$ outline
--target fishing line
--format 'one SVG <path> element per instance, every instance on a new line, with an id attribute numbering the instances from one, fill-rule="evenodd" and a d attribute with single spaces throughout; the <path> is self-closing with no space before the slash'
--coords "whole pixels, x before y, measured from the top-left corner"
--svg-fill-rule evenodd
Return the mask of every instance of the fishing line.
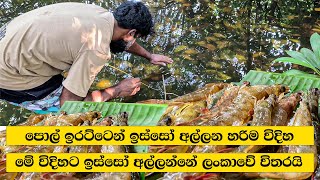
<path id="1" fill-rule="evenodd" d="M 130 74 L 120 69 L 109 64 L 105 64 L 108 66 L 114 69 L 127 75 L 132 78 L 134 77 Z M 146 84 L 142 82 L 140 83 L 142 84 L 148 88 L 159 92 L 162 92 L 162 90 L 156 89 L 152 87 L 151 86 Z"/>
<path id="2" fill-rule="evenodd" d="M 165 82 L 164 75 L 162 75 L 162 79 L 164 92 L 164 96 L 165 100 L 164 98 L 165 102 L 167 100 L 166 96 L 167 96 Z"/>

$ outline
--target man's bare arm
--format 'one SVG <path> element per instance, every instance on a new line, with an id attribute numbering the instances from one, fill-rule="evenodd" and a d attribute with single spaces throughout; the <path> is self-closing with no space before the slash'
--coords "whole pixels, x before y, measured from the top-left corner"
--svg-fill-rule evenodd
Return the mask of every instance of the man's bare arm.
<path id="1" fill-rule="evenodd" d="M 170 64 L 174 61 L 172 59 L 166 56 L 157 54 L 153 54 L 149 52 L 141 46 L 136 42 L 134 42 L 132 46 L 127 50 L 127 52 L 143 57 L 149 60 L 152 64 L 166 66 L 166 64 Z"/>
<path id="2" fill-rule="evenodd" d="M 141 46 L 136 42 L 134 42 L 131 47 L 127 50 L 127 52 L 143 57 L 149 60 L 151 60 L 151 58 L 152 54 L 146 50 L 146 49 Z"/>

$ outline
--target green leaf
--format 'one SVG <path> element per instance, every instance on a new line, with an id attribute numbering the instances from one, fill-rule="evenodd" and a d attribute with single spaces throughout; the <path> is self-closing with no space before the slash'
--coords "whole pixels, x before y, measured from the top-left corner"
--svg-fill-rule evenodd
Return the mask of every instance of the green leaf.
<path id="1" fill-rule="evenodd" d="M 305 57 L 310 64 L 318 69 L 320 68 L 320 59 L 318 59 L 314 52 L 313 53 L 310 49 L 304 48 L 303 48 L 300 50 L 301 52 Z"/>
<path id="2" fill-rule="evenodd" d="M 292 73 L 296 72 L 298 71 L 294 71 L 285 73 L 277 73 L 258 71 L 251 70 L 241 81 L 240 83 L 243 83 L 244 81 L 248 81 L 253 85 L 266 85 L 281 84 L 286 85 L 290 87 L 291 92 L 296 92 L 302 90 L 302 91 L 306 91 L 310 89 L 311 88 L 320 88 L 320 76 L 317 76 L 308 74 L 300 73 L 296 75 Z"/>
<path id="3" fill-rule="evenodd" d="M 165 111 L 168 105 L 158 104 L 150 104 L 128 103 L 106 102 L 93 102 L 71 101 L 66 101 L 63 105 L 59 111 L 64 111 L 68 113 L 68 114 L 84 112 L 91 111 L 97 111 L 101 112 L 103 118 L 104 117 L 117 114 L 121 112 L 126 112 L 129 114 L 129 118 L 128 122 L 129 126 L 155 126 L 158 122 Z"/>
<path id="4" fill-rule="evenodd" d="M 287 54 L 293 58 L 297 60 L 303 61 L 304 62 L 310 64 L 307 59 L 306 59 L 302 53 L 295 51 L 286 51 Z"/>
<path id="5" fill-rule="evenodd" d="M 319 60 L 320 60 L 320 35 L 318 33 L 314 33 L 311 37 L 310 39 L 310 43 L 312 47 L 313 51 L 316 55 Z"/>
<path id="6" fill-rule="evenodd" d="M 277 58 L 277 59 L 273 61 L 275 62 L 284 62 L 296 64 L 306 67 L 313 69 L 315 71 L 317 71 L 317 69 L 313 66 L 308 63 L 294 58 L 286 57 L 280 57 L 282 58 Z"/>
<path id="7" fill-rule="evenodd" d="M 289 70 L 281 74 L 282 75 L 291 76 L 289 75 L 293 76 L 297 76 L 308 77 L 315 78 L 319 78 L 319 77 L 318 75 L 310 74 L 306 72 L 295 69 L 290 69 L 292 70 Z"/>
<path id="8" fill-rule="evenodd" d="M 140 172 L 140 180 L 145 180 L 145 172 Z"/>
<path id="9" fill-rule="evenodd" d="M 64 111 L 69 114 L 85 112 L 90 111 L 98 111 L 102 113 L 102 117 L 118 114 L 121 112 L 126 112 L 129 114 L 128 125 L 131 126 L 155 126 L 158 122 L 165 111 L 168 105 L 160 104 L 148 104 L 128 103 L 106 102 L 92 102 L 70 101 L 66 101 L 63 105 L 59 111 Z M 135 152 L 147 152 L 147 146 L 135 146 Z"/>

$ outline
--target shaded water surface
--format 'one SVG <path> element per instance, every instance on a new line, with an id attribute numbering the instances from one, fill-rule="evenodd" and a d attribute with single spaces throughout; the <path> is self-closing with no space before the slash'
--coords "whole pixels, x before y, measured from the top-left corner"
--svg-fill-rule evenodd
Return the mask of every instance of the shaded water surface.
<path id="1" fill-rule="evenodd" d="M 309 47 L 309 38 L 313 32 L 320 32 L 319 7 L 319 2 L 315 0 L 293 0 L 289 1 L 283 0 L 243 0 L 225 0 L 221 1 L 197 0 L 154 1 L 148 0 L 145 3 L 150 7 L 155 19 L 155 35 L 139 41 L 144 47 L 154 53 L 165 54 L 174 59 L 174 64 L 164 67 L 154 66 L 142 58 L 125 53 L 114 55 L 109 64 L 127 73 L 125 74 L 113 68 L 107 67 L 101 71 L 92 87 L 92 90 L 110 86 L 129 76 L 140 77 L 149 87 L 143 85 L 140 93 L 133 97 L 128 98 L 123 101 L 132 102 L 153 98 L 169 99 L 192 91 L 207 83 L 220 81 L 231 82 L 239 81 L 249 70 L 254 69 L 276 72 L 281 72 L 293 67 L 288 64 L 273 64 L 272 62 L 275 58 L 285 55 L 285 50 L 297 50 L 301 47 Z M 0 23 L 4 24 L 20 14 L 45 5 L 61 1 L 17 1 L 5 0 L 0 3 Z M 0 107 L 1 121 L 7 123 L 13 119 L 23 119 L 25 112 L 1 102 Z M 107 1 L 79 1 L 77 2 L 93 3 L 112 10 L 120 4 L 123 0 L 109 0 Z M 166 96 L 164 92 L 171 93 Z"/>

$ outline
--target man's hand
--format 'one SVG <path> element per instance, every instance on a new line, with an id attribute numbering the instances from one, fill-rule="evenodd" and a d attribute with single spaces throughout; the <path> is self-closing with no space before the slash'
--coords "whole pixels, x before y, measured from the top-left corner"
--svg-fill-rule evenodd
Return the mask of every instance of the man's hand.
<path id="1" fill-rule="evenodd" d="M 115 86 L 108 88 L 104 90 L 99 90 L 88 93 L 86 97 L 84 98 L 76 95 L 67 89 L 63 88 L 60 98 L 60 106 L 62 106 L 63 105 L 65 101 L 80 101 L 84 100 L 85 101 L 102 102 L 107 101 L 114 98 L 121 97 L 133 96 L 134 95 L 140 90 L 141 82 L 139 78 L 131 78 L 123 80 L 120 83 Z"/>
<path id="2" fill-rule="evenodd" d="M 166 56 L 157 54 L 152 54 L 150 58 L 150 61 L 152 64 L 166 66 L 168 64 L 172 64 L 173 62 L 174 61 L 170 58 Z"/>
<path id="3" fill-rule="evenodd" d="M 117 97 L 123 97 L 132 96 L 136 94 L 140 89 L 141 84 L 141 80 L 138 78 L 128 78 L 130 79 L 125 79 L 120 82 L 119 84 L 115 86 L 115 93 Z"/>

